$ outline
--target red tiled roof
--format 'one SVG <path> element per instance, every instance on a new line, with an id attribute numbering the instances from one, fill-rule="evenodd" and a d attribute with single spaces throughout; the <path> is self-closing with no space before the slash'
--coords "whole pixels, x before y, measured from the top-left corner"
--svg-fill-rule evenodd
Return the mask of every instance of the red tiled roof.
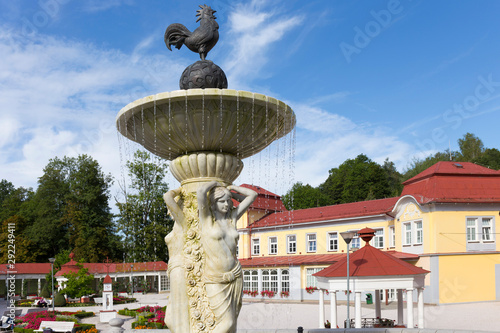
<path id="1" fill-rule="evenodd" d="M 17 273 L 14 274 L 46 274 L 50 273 L 51 269 L 51 263 L 16 263 L 13 268 L 9 268 L 9 272 L 13 271 Z M 8 274 L 7 273 L 6 265 L 0 265 L 0 275 Z M 10 273 L 13 274 L 15 273 Z"/>
<path id="2" fill-rule="evenodd" d="M 404 261 L 389 253 L 377 249 L 366 243 L 366 245 L 352 254 L 349 259 L 350 268 L 349 266 L 350 276 L 354 277 L 359 276 L 383 276 L 406 275 L 413 275 L 430 273 L 428 271 Z M 347 268 L 347 255 L 342 260 L 312 275 L 314 276 L 329 277 L 342 277 L 346 276 Z"/>
<path id="3" fill-rule="evenodd" d="M 402 195 L 412 195 L 422 204 L 434 202 L 480 202 L 484 203 L 493 202 L 500 202 L 500 171 L 493 170 L 468 162 L 439 162 L 421 173 L 403 183 L 405 185 L 403 190 Z"/>
<path id="4" fill-rule="evenodd" d="M 275 266 L 298 266 L 302 265 L 327 264 L 331 264 L 338 261 L 344 255 L 340 254 L 315 254 L 311 255 L 301 255 L 279 256 L 274 256 L 254 257 L 246 259 L 240 259 L 240 262 L 243 267 L 252 267 Z"/>
<path id="5" fill-rule="evenodd" d="M 368 216 L 389 213 L 393 208 L 399 197 L 390 198 L 358 202 L 321 207 L 297 210 L 277 213 L 266 216 L 252 224 L 252 228 L 286 225 L 291 225 L 309 222 L 318 222 L 343 218 Z"/>
<path id="6" fill-rule="evenodd" d="M 330 265 L 343 260 L 345 261 L 347 256 L 346 253 L 337 253 L 333 254 L 320 254 L 300 255 L 278 256 L 270 256 L 254 257 L 246 259 L 238 259 L 243 267 L 264 267 L 287 266 L 314 265 Z M 419 255 L 393 251 L 385 251 L 391 256 L 403 260 L 415 260 L 419 258 Z"/>
<path id="7" fill-rule="evenodd" d="M 135 263 L 115 263 L 109 264 L 109 273 L 129 272 L 133 271 L 135 272 L 158 271 L 166 271 L 168 265 L 163 261 L 155 261 L 157 262 Z M 88 269 L 90 274 L 104 274 L 108 272 L 107 264 L 101 263 L 85 263 L 83 266 Z"/>
<path id="8" fill-rule="evenodd" d="M 246 184 L 242 184 L 241 187 L 249 188 L 257 192 L 258 195 L 256 199 L 252 204 L 250 208 L 254 209 L 265 210 L 269 212 L 280 212 L 287 211 L 286 207 L 283 204 L 279 195 L 277 195 L 258 186 Z M 233 199 L 233 203 L 236 207 L 239 203 Z"/>

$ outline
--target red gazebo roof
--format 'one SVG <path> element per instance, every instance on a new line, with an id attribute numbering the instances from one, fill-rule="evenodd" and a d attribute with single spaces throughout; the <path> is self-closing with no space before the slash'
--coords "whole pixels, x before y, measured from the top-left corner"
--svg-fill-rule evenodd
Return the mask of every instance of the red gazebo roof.
<path id="1" fill-rule="evenodd" d="M 375 248 L 369 244 L 371 237 L 367 237 L 366 245 L 349 256 L 349 273 L 351 277 L 384 276 L 416 275 L 429 273 L 429 271 L 423 269 L 415 266 L 400 259 L 391 254 Z M 345 277 L 347 274 L 347 256 L 341 260 L 314 274 L 314 276 L 325 277 Z M 362 229 L 365 235 L 371 230 L 374 234 L 374 229 L 366 228 Z"/>

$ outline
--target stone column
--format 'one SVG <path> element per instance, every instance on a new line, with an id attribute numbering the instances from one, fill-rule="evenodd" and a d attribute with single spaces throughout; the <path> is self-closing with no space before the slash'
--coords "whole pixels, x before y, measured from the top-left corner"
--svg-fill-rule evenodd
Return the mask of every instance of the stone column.
<path id="1" fill-rule="evenodd" d="M 330 293 L 330 300 L 331 324 L 331 328 L 334 329 L 337 327 L 337 305 L 336 290 L 329 291 Z"/>
<path id="2" fill-rule="evenodd" d="M 355 328 L 361 328 L 361 314 L 362 316 L 361 309 L 361 291 L 356 291 L 355 294 Z"/>
<path id="3" fill-rule="evenodd" d="M 406 290 L 407 310 L 407 328 L 414 328 L 414 321 L 413 302 L 413 288 L 409 288 Z"/>
<path id="4" fill-rule="evenodd" d="M 403 316 L 404 318 L 403 311 L 403 290 L 401 289 L 397 289 L 397 324 L 399 325 L 403 325 L 404 323 L 404 321 Z"/>
<path id="5" fill-rule="evenodd" d="M 375 300 L 375 317 L 381 318 L 381 312 L 380 295 L 380 290 L 375 290 L 374 296 Z"/>
<path id="6" fill-rule="evenodd" d="M 417 288 L 418 296 L 418 322 L 417 322 L 419 330 L 424 328 L 424 305 L 423 288 Z"/>
<path id="7" fill-rule="evenodd" d="M 324 298 L 324 291 L 321 289 L 319 289 L 319 326 L 317 327 L 322 328 L 326 328 L 324 327 L 325 319 Z"/>

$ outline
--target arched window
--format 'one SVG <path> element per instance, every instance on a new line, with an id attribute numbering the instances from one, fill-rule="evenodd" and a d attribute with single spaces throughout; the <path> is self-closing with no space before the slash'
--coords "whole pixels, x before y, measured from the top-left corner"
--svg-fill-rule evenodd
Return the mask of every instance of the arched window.
<path id="1" fill-rule="evenodd" d="M 281 291 L 284 291 L 289 292 L 290 290 L 290 286 L 289 271 L 288 269 L 284 269 L 282 270 L 281 271 Z"/>

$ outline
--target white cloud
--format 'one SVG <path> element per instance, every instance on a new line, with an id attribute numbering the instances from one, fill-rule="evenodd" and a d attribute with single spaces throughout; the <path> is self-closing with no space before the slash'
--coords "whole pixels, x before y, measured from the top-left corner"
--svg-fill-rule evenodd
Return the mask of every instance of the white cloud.
<path id="1" fill-rule="evenodd" d="M 360 125 L 345 117 L 331 113 L 318 107 L 298 103 L 293 105 L 297 118 L 297 141 L 296 153 L 297 157 L 295 174 L 296 180 L 316 186 L 325 181 L 331 168 L 337 167 L 347 159 L 351 159 L 360 154 L 364 154 L 381 165 L 387 157 L 398 165 L 406 165 L 411 158 L 412 147 L 395 136 L 380 128 L 367 124 Z"/>
<path id="2" fill-rule="evenodd" d="M 176 78 L 185 66 L 159 55 L 143 55 L 140 51 L 129 55 L 116 50 L 104 50 L 87 43 L 40 35 L 28 40 L 4 28 L 0 33 L 0 47 L 2 54 L 0 65 L 0 148 L 0 163 L 1 177 L 13 182 L 15 186 L 36 186 L 37 177 L 41 176 L 43 168 L 52 157 L 75 156 L 84 152 L 97 159 L 105 172 L 111 172 L 115 175 L 120 175 L 120 163 L 115 124 L 115 116 L 122 107 L 134 100 L 166 89 L 175 90 L 178 84 Z M 147 39 L 135 49 L 147 47 Z"/>
<path id="3" fill-rule="evenodd" d="M 234 44 L 230 46 L 232 51 L 228 53 L 228 57 L 223 67 L 228 75 L 228 80 L 234 86 L 238 86 L 240 82 L 241 78 L 249 79 L 254 77 L 259 74 L 260 69 L 267 63 L 268 59 L 267 49 L 269 45 L 283 38 L 284 34 L 297 26 L 304 20 L 300 16 L 282 17 L 275 13 L 261 10 L 262 1 L 252 1 L 250 4 L 240 5 L 229 15 L 229 31 L 230 39 Z"/>
<path id="4" fill-rule="evenodd" d="M 84 4 L 83 10 L 90 12 L 95 12 L 104 11 L 112 8 L 117 7 L 124 5 L 131 5 L 135 2 L 132 0 L 108 0 L 104 1 L 100 0 L 87 0 Z"/>

